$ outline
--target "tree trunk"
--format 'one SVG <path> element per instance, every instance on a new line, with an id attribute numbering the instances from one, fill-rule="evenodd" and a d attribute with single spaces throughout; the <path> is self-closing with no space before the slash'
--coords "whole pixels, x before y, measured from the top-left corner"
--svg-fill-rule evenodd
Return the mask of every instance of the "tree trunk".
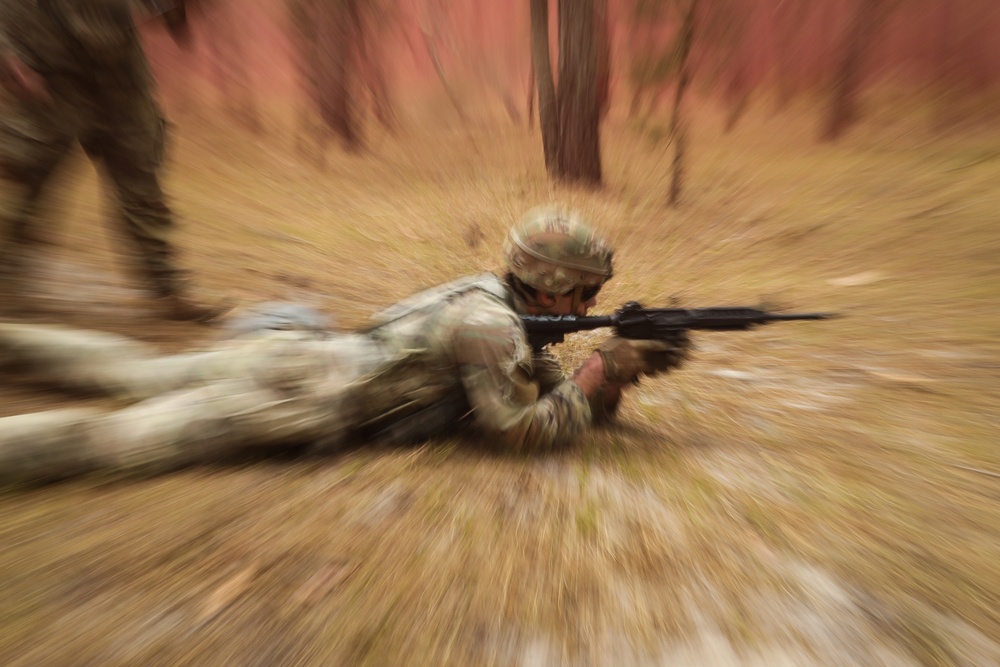
<path id="1" fill-rule="evenodd" d="M 952 0 L 940 0 L 940 8 L 937 20 L 937 32 L 928 43 L 928 52 L 933 53 L 934 63 L 932 74 L 935 80 L 936 94 L 938 101 L 935 105 L 934 122 L 935 129 L 943 131 L 955 125 L 960 121 L 962 114 L 961 108 L 953 104 L 960 78 L 957 49 L 953 46 L 954 22 L 954 8 Z"/>
<path id="2" fill-rule="evenodd" d="M 317 80 L 320 116 L 323 122 L 341 138 L 346 149 L 353 152 L 361 149 L 363 144 L 358 125 L 355 101 L 352 95 L 354 67 L 353 59 L 355 39 L 354 28 L 356 24 L 357 0 L 337 0 L 322 4 L 318 19 L 317 58 L 319 65 Z"/>
<path id="3" fill-rule="evenodd" d="M 676 207 L 679 203 L 684 183 L 686 165 L 685 161 L 687 142 L 687 131 L 685 121 L 678 121 L 674 131 L 673 142 L 674 152 L 672 164 L 672 174 L 670 188 L 668 198 L 668 204 L 672 207 Z"/>
<path id="4" fill-rule="evenodd" d="M 678 37 L 677 48 L 678 77 L 668 135 L 673 142 L 674 152 L 671 183 L 668 199 L 669 206 L 677 206 L 682 191 L 685 169 L 686 125 L 681 118 L 681 107 L 686 90 L 690 82 L 691 74 L 690 54 L 695 28 L 695 20 L 698 0 L 690 0 Z"/>
<path id="5" fill-rule="evenodd" d="M 242 34 L 234 34 L 234 22 L 232 17 L 225 13 L 227 9 L 221 7 L 209 17 L 209 27 L 212 33 L 204 42 L 208 50 L 209 62 L 214 79 L 214 86 L 220 95 L 222 108 L 227 115 L 234 119 L 255 135 L 261 134 L 263 130 L 244 50 Z"/>
<path id="6" fill-rule="evenodd" d="M 548 0 L 530 0 L 532 61 L 534 69 L 534 78 L 538 96 L 539 125 L 542 138 L 544 158 L 546 169 L 550 176 L 557 177 L 558 173 L 556 169 L 557 159 L 556 155 L 560 131 L 556 105 L 556 94 L 550 59 L 548 17 Z"/>
<path id="7" fill-rule="evenodd" d="M 379 60 L 368 53 L 368 58 L 366 74 L 367 86 L 370 92 L 375 115 L 377 120 L 388 133 L 395 135 L 398 123 L 389 93 L 384 71 Z"/>
<path id="8" fill-rule="evenodd" d="M 599 186 L 602 180 L 600 151 L 600 117 L 596 87 L 597 83 L 597 54 L 595 40 L 595 22 L 594 0 L 559 0 L 559 86 L 556 101 L 559 133 L 556 154 L 556 176 L 562 180 Z"/>
<path id="9" fill-rule="evenodd" d="M 776 93 L 775 97 L 774 112 L 781 112 L 789 108 L 801 85 L 796 79 L 796 75 L 789 63 L 803 59 L 803 55 L 795 50 L 800 41 L 798 35 L 803 21 L 810 7 L 807 3 L 785 3 L 778 4 L 772 14 L 773 21 L 772 32 L 774 36 L 770 41 L 775 65 L 772 74 L 772 82 Z"/>
<path id="10" fill-rule="evenodd" d="M 734 129 L 740 119 L 748 109 L 752 88 L 747 79 L 746 66 L 738 62 L 730 65 L 732 69 L 725 93 L 728 106 L 724 130 L 728 134 Z"/>
<path id="11" fill-rule="evenodd" d="M 452 88 L 442 65 L 435 45 L 431 36 L 426 31 L 422 31 L 425 46 L 435 71 L 449 99 L 463 123 L 467 119 L 461 104 Z"/>
<path id="12" fill-rule="evenodd" d="M 357 43 L 358 68 L 361 73 L 361 78 L 370 97 L 372 108 L 377 120 L 388 133 L 395 134 L 397 122 L 393 108 L 381 55 L 373 44 L 381 42 L 379 30 L 373 26 L 373 21 L 384 17 L 372 17 L 370 13 L 364 18 L 359 11 L 356 17 L 358 21 L 354 27 Z"/>
<path id="13" fill-rule="evenodd" d="M 420 27 L 426 50 L 435 71 L 449 99 L 456 111 L 462 124 L 467 122 L 467 117 L 461 104 L 449 81 L 445 72 L 434 40 L 440 36 L 441 30 L 441 19 L 439 13 L 439 6 L 433 2 L 428 4 L 429 21 L 432 27 L 428 29 L 422 21 Z"/>
<path id="14" fill-rule="evenodd" d="M 595 0 L 595 37 L 597 64 L 596 69 L 596 84 L 597 106 L 600 119 L 604 120 L 610 107 L 611 97 L 610 85 L 611 81 L 611 28 L 609 4 L 609 0 Z"/>
<path id="15" fill-rule="evenodd" d="M 822 139 L 833 141 L 841 137 L 850 126 L 857 120 L 859 113 L 857 100 L 860 88 L 863 61 L 865 53 L 883 17 L 884 0 L 859 0 L 845 39 L 842 57 L 832 85 L 831 103 Z"/>
<path id="16" fill-rule="evenodd" d="M 526 117 L 527 125 L 529 132 L 533 129 L 534 103 L 536 95 L 535 74 L 533 58 L 530 64 L 529 77 L 527 91 Z"/>
<path id="17" fill-rule="evenodd" d="M 652 28 L 654 21 L 634 16 L 634 9 L 630 24 L 630 46 L 629 53 L 631 71 L 630 75 L 631 95 L 628 116 L 629 120 L 640 119 L 644 124 L 646 117 L 640 117 L 644 103 L 649 95 L 650 83 L 650 77 L 647 71 L 650 66 L 648 60 L 656 47 Z"/>

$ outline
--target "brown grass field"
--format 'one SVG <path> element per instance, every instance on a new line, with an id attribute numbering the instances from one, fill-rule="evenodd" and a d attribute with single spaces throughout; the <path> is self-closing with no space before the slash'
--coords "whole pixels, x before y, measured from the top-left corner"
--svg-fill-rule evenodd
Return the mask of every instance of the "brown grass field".
<path id="1" fill-rule="evenodd" d="M 421 287 L 499 264 L 502 234 L 530 206 L 560 200 L 584 210 L 618 245 L 616 279 L 602 294 L 601 313 L 634 298 L 650 305 L 769 305 L 790 311 L 836 310 L 847 316 L 830 322 L 778 324 L 755 332 L 695 335 L 698 350 L 683 371 L 642 384 L 627 398 L 620 425 L 591 433 L 563 452 L 515 457 L 471 438 L 404 449 L 365 446 L 325 460 L 266 459 L 191 469 L 143 481 L 95 477 L 0 495 L 0 665 L 753 665 L 1000 665 L 1000 135 L 995 124 L 932 134 L 921 115 L 883 108 L 840 145 L 818 144 L 806 115 L 751 118 L 731 136 L 721 137 L 719 119 L 707 108 L 698 114 L 685 206 L 665 208 L 669 154 L 660 118 L 642 126 L 612 119 L 603 138 L 607 187 L 599 193 L 552 187 L 544 177 L 539 136 L 501 122 L 432 130 L 417 124 L 394 138 L 376 135 L 368 155 L 345 156 L 332 146 L 325 173 L 295 154 L 287 128 L 257 142 L 219 125 L 181 121 L 167 186 L 184 223 L 177 237 L 201 283 L 245 300 L 295 300 L 319 306 L 347 329 L 361 324 L 367 314 Z M 97 188 L 92 170 L 81 163 L 53 195 L 39 298 L 48 312 L 32 318 L 124 332 L 171 351 L 212 340 L 214 331 L 156 321 L 122 266 Z M 2 415 L 62 405 L 65 397 L 8 381 L 0 386 Z M 580 336 L 561 347 L 569 365 L 593 348 L 595 336 Z"/>

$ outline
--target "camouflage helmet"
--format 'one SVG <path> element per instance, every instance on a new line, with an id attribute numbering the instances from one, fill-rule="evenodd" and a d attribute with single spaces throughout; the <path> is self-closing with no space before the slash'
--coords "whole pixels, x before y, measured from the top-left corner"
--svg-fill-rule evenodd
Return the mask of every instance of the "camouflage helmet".
<path id="1" fill-rule="evenodd" d="M 505 242 L 504 253 L 507 268 L 521 282 L 535 289 L 552 294 L 564 294 L 575 288 L 601 285 L 612 276 L 612 250 L 605 240 L 598 236 L 589 225 L 576 211 L 552 206 L 531 209 L 520 222 L 511 229 Z"/>

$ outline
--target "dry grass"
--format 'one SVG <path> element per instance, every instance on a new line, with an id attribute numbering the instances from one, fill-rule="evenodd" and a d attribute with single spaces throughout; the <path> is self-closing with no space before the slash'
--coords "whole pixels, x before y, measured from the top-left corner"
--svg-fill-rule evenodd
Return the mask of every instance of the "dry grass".
<path id="1" fill-rule="evenodd" d="M 187 223 L 179 237 L 204 282 L 250 300 L 301 299 L 333 312 L 345 328 L 360 324 L 366 314 L 421 286 L 497 264 L 500 239 L 512 220 L 528 207 L 556 198 L 585 210 L 608 230 L 619 248 L 616 281 L 603 295 L 604 310 L 630 299 L 703 305 L 770 303 L 788 309 L 842 310 L 850 317 L 826 323 L 791 323 L 748 334 L 698 335 L 699 353 L 683 372 L 641 386 L 628 400 L 620 426 L 590 434 L 566 452 L 536 457 L 503 457 L 472 441 L 432 442 L 414 450 L 361 449 L 324 461 L 268 461 L 188 471 L 147 481 L 86 480 L 0 497 L 1 663 L 13 665 L 141 664 L 548 665 L 1000 665 L 1000 455 L 996 434 L 1000 421 L 1000 227 L 1000 134 L 983 130 L 933 138 L 899 118 L 882 118 L 839 146 L 815 145 L 797 117 L 755 121 L 724 140 L 707 111 L 696 141 L 687 206 L 676 212 L 664 208 L 668 154 L 656 128 L 616 124 L 604 141 L 608 187 L 600 193 L 551 189 L 541 170 L 539 138 L 510 128 L 415 132 L 404 141 L 379 140 L 370 156 L 336 156 L 320 174 L 281 147 L 190 126 L 177 143 L 170 189 Z M 210 337 L 189 327 L 153 324 L 123 278 L 107 274 L 112 248 L 90 240 L 100 211 L 89 175 L 60 197 L 62 260 L 76 283 L 102 284 L 106 291 L 49 288 L 57 318 L 131 333 L 170 349 Z M 57 403 L 53 395 L 7 388 L 6 413 Z M 584 355 L 594 339 L 583 337 L 563 349 L 567 364 Z"/>

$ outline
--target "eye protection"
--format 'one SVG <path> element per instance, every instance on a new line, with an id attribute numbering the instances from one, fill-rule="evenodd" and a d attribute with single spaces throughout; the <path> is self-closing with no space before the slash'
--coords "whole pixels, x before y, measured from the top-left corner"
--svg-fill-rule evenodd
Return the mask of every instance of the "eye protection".
<path id="1" fill-rule="evenodd" d="M 601 290 L 604 284 L 597 284 L 599 285 L 590 286 L 583 288 L 581 292 L 581 301 L 586 302 L 591 300 L 596 297 Z"/>
<path id="2" fill-rule="evenodd" d="M 548 297 L 555 299 L 561 297 L 569 297 L 574 296 L 578 289 L 580 290 L 579 293 L 580 301 L 585 302 L 590 300 L 597 296 L 603 286 L 604 285 L 597 285 L 580 288 L 573 288 L 561 294 L 548 293 Z"/>

